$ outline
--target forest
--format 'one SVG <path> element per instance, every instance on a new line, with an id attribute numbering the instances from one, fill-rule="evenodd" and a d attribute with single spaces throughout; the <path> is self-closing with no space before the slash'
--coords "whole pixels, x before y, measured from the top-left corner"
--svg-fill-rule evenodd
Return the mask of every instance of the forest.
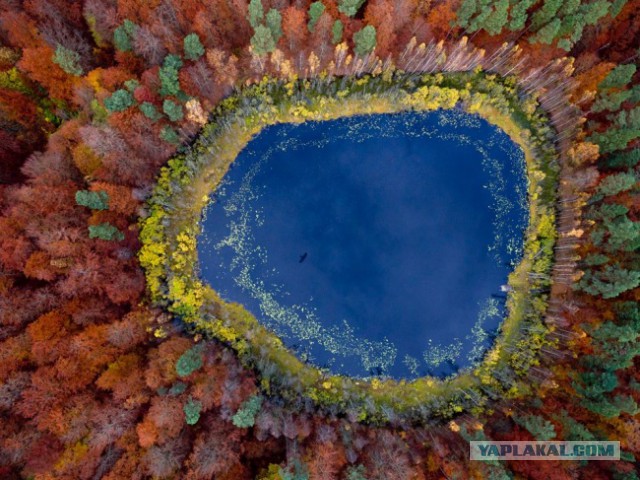
<path id="1" fill-rule="evenodd" d="M 0 8 L 0 479 L 255 479 L 259 480 L 550 479 L 637 479 L 640 450 L 640 208 L 638 183 L 640 154 L 640 0 L 4 0 Z M 360 383 L 307 368 L 259 327 L 241 306 L 223 303 L 212 290 L 193 280 L 194 221 L 206 200 L 205 182 L 218 182 L 243 145 L 264 125 L 367 113 L 459 107 L 482 116 L 519 141 L 528 160 L 532 220 L 523 265 L 510 280 L 519 315 L 506 319 L 496 349 L 484 359 L 471 384 L 461 375 L 441 384 L 427 378 L 399 385 L 380 377 Z M 620 441 L 621 461 L 470 461 L 469 440 L 611 440 Z"/>

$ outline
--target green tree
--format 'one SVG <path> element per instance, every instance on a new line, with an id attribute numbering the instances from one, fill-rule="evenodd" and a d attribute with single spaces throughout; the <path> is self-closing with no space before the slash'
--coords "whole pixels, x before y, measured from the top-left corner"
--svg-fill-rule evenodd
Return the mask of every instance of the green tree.
<path id="1" fill-rule="evenodd" d="M 168 143 L 175 144 L 180 144 L 180 138 L 177 132 L 172 128 L 168 126 L 164 126 L 160 133 L 160 138 Z"/>
<path id="2" fill-rule="evenodd" d="M 569 441 L 590 441 L 596 439 L 594 435 L 583 425 L 571 417 L 566 410 L 562 410 L 560 414 L 553 417 L 563 426 L 564 433 L 564 440 Z"/>
<path id="3" fill-rule="evenodd" d="M 367 25 L 353 35 L 353 39 L 355 44 L 355 53 L 359 56 L 364 56 L 368 54 L 374 50 L 376 45 L 376 30 L 372 25 Z"/>
<path id="4" fill-rule="evenodd" d="M 635 148 L 629 151 L 621 152 L 612 155 L 608 155 L 602 163 L 607 168 L 613 169 L 622 168 L 633 168 L 637 166 L 640 161 L 640 148 Z"/>
<path id="5" fill-rule="evenodd" d="M 534 415 L 528 415 L 526 416 L 514 416 L 513 418 L 515 422 L 530 432 L 537 441 L 546 441 L 554 439 L 556 436 L 554 425 L 549 421 L 540 416 Z"/>
<path id="6" fill-rule="evenodd" d="M 202 408 L 202 404 L 200 401 L 194 400 L 190 397 L 186 404 L 184 405 L 183 409 L 185 416 L 185 420 L 188 425 L 194 425 L 198 422 Z"/>
<path id="7" fill-rule="evenodd" d="M 632 252 L 640 248 L 640 222 L 635 222 L 631 220 L 625 215 L 605 224 L 605 227 L 609 234 L 605 247 L 608 252 L 614 252 L 621 251 Z"/>
<path id="8" fill-rule="evenodd" d="M 92 225 L 88 227 L 89 231 L 89 238 L 93 239 L 96 238 L 109 241 L 122 241 L 125 237 L 123 233 L 119 231 L 117 227 L 114 226 L 109 223 L 103 223 L 98 225 Z"/>
<path id="9" fill-rule="evenodd" d="M 333 25 L 332 28 L 332 42 L 333 44 L 337 44 L 341 42 L 342 41 L 343 33 L 343 28 L 344 30 L 343 24 L 340 20 L 336 20 Z"/>
<path id="10" fill-rule="evenodd" d="M 135 101 L 131 93 L 123 89 L 119 89 L 114 92 L 111 96 L 106 98 L 104 102 L 104 105 L 106 109 L 112 112 L 116 112 L 123 111 L 130 107 L 134 105 Z"/>
<path id="11" fill-rule="evenodd" d="M 365 0 L 339 0 L 338 10 L 342 13 L 346 15 L 351 17 L 355 15 L 363 4 L 364 4 Z"/>
<path id="12" fill-rule="evenodd" d="M 470 21 L 474 15 L 478 12 L 479 5 L 478 4 L 478 0 L 463 0 L 461 4 L 456 13 L 457 17 L 457 24 L 465 28 L 466 28 L 470 25 Z"/>
<path id="13" fill-rule="evenodd" d="M 185 377 L 200 369 L 203 364 L 202 347 L 199 343 L 182 354 L 178 359 L 176 363 L 176 372 L 179 377 Z"/>
<path id="14" fill-rule="evenodd" d="M 81 190 L 76 192 L 75 196 L 76 202 L 79 205 L 87 207 L 94 210 L 107 210 L 109 207 L 109 197 L 106 191 L 95 191 Z"/>
<path id="15" fill-rule="evenodd" d="M 201 42 L 198 35 L 195 33 L 191 33 L 184 38 L 183 42 L 183 46 L 185 57 L 190 60 L 196 60 L 203 56 L 205 52 L 204 47 Z"/>
<path id="16" fill-rule="evenodd" d="M 161 83 L 160 94 L 164 96 L 176 95 L 180 92 L 179 75 L 179 71 L 183 64 L 183 63 L 179 56 L 173 54 L 169 54 L 165 58 L 162 66 L 159 71 L 159 78 Z"/>
<path id="17" fill-rule="evenodd" d="M 141 112 L 148 118 L 152 120 L 152 121 L 156 121 L 160 119 L 161 115 L 153 104 L 149 102 L 143 102 L 139 107 Z"/>
<path id="18" fill-rule="evenodd" d="M 268 12 L 266 16 L 266 24 L 270 31 L 273 39 L 276 44 L 283 35 L 281 24 L 282 24 L 282 17 L 280 13 L 277 9 L 272 8 Z"/>
<path id="19" fill-rule="evenodd" d="M 262 0 L 251 0 L 248 7 L 248 19 L 250 24 L 254 30 L 261 24 L 264 18 L 264 11 L 262 3 Z"/>
<path id="20" fill-rule="evenodd" d="M 115 29 L 113 37 L 114 45 L 118 50 L 123 51 L 132 51 L 132 42 L 137 28 L 136 24 L 127 19 L 120 26 Z"/>
<path id="21" fill-rule="evenodd" d="M 610 111 L 615 111 L 619 110 L 623 102 L 628 101 L 632 94 L 632 90 L 622 90 L 624 91 L 600 92 L 591 109 L 594 112 L 599 112 L 607 110 Z"/>
<path id="22" fill-rule="evenodd" d="M 163 103 L 163 111 L 172 122 L 176 122 L 182 120 L 184 115 L 182 105 L 176 103 L 166 98 Z"/>
<path id="23" fill-rule="evenodd" d="M 275 50 L 276 44 L 270 29 L 263 25 L 259 25 L 255 28 L 255 32 L 251 40 L 251 44 L 256 54 L 260 56 L 264 55 Z"/>
<path id="24" fill-rule="evenodd" d="M 255 423 L 255 417 L 260 410 L 262 405 L 263 400 L 262 396 L 254 395 L 244 402 L 236 413 L 232 416 L 232 423 L 239 428 L 247 428 L 252 427 Z"/>
<path id="25" fill-rule="evenodd" d="M 612 196 L 628 190 L 637 185 L 638 181 L 636 175 L 632 172 L 622 172 L 615 174 L 606 176 L 605 178 L 601 180 L 598 186 L 598 192 L 605 196 Z"/>
<path id="26" fill-rule="evenodd" d="M 67 73 L 71 75 L 78 76 L 83 75 L 83 70 L 80 64 L 80 55 L 76 52 L 58 44 L 52 61 L 57 64 Z"/>
<path id="27" fill-rule="evenodd" d="M 537 31 L 535 35 L 529 38 L 529 43 L 536 43 L 551 44 L 554 40 L 560 28 L 561 24 L 561 20 L 558 18 L 554 18 L 553 20 L 545 25 Z"/>
<path id="28" fill-rule="evenodd" d="M 494 5 L 490 14 L 487 18 L 482 27 L 489 33 L 492 35 L 496 35 L 502 32 L 503 27 L 506 25 L 508 18 L 509 0 L 497 0 Z"/>
<path id="29" fill-rule="evenodd" d="M 317 1 L 310 4 L 309 10 L 309 16 L 308 27 L 309 31 L 313 31 L 317 22 L 326 9 L 324 5 L 321 1 Z"/>
<path id="30" fill-rule="evenodd" d="M 541 8 L 535 11 L 531 18 L 531 25 L 534 31 L 544 28 L 549 22 L 556 20 L 560 20 L 557 16 L 558 10 L 562 7 L 564 0 L 545 0 Z"/>
<path id="31" fill-rule="evenodd" d="M 513 5 L 510 12 L 511 19 L 508 26 L 509 30 L 514 31 L 518 31 L 523 29 L 528 18 L 527 10 L 537 1 L 535 0 L 521 0 Z"/>
<path id="32" fill-rule="evenodd" d="M 346 480 L 367 480 L 365 473 L 365 469 L 363 465 L 358 465 L 356 466 L 352 466 L 347 469 L 346 476 Z"/>
<path id="33" fill-rule="evenodd" d="M 598 87 L 600 90 L 612 88 L 620 88 L 626 86 L 631 80 L 636 71 L 636 64 L 622 64 L 614 68 L 603 80 Z"/>
<path id="34" fill-rule="evenodd" d="M 581 280 L 578 282 L 577 287 L 583 291 L 594 296 L 601 296 L 606 299 L 614 298 L 627 291 L 635 288 L 640 285 L 640 271 L 628 270 L 617 265 L 606 265 L 602 270 L 592 271 L 587 271 Z"/>

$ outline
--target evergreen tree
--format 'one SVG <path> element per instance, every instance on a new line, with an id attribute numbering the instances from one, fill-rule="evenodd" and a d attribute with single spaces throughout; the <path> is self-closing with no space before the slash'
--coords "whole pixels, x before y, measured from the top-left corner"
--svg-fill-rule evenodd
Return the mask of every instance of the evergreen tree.
<path id="1" fill-rule="evenodd" d="M 597 191 L 605 196 L 612 196 L 628 190 L 637 185 L 638 179 L 635 173 L 631 172 L 623 172 L 606 176 L 604 179 L 600 181 Z"/>
<path id="2" fill-rule="evenodd" d="M 259 25 L 255 28 L 255 32 L 251 40 L 251 44 L 256 54 L 261 56 L 266 54 L 275 50 L 276 44 L 272 34 L 271 30 L 263 25 Z"/>
<path id="3" fill-rule="evenodd" d="M 326 9 L 324 5 L 320 0 L 315 2 L 311 3 L 309 10 L 309 18 L 308 27 L 309 31 L 313 31 L 317 22 Z"/>
<path id="4" fill-rule="evenodd" d="M 638 148 L 631 149 L 633 150 L 618 153 L 609 156 L 601 163 L 607 168 L 613 169 L 622 168 L 633 168 L 637 166 L 640 161 L 640 149 Z"/>
<path id="5" fill-rule="evenodd" d="M 104 223 L 97 225 L 92 225 L 88 227 L 89 231 L 89 238 L 93 239 L 96 238 L 109 241 L 122 241 L 125 237 L 123 233 L 121 232 L 114 226 L 109 223 Z"/>
<path id="6" fill-rule="evenodd" d="M 338 10 L 342 13 L 346 15 L 351 17 L 355 16 L 359 9 L 364 4 L 365 0 L 339 0 Z"/>
<path id="7" fill-rule="evenodd" d="M 123 111 L 130 107 L 134 105 L 135 101 L 131 93 L 123 89 L 119 89 L 114 92 L 111 96 L 105 99 L 104 104 L 106 109 L 112 112 L 116 112 Z"/>
<path id="8" fill-rule="evenodd" d="M 508 18 L 509 0 L 497 0 L 492 8 L 492 11 L 483 24 L 482 28 L 492 35 L 500 34 L 507 22 Z"/>
<path id="9" fill-rule="evenodd" d="M 83 75 L 83 70 L 80 64 L 80 55 L 74 51 L 66 48 L 59 44 L 58 44 L 52 61 L 57 64 L 67 73 L 71 75 L 78 76 Z"/>
<path id="10" fill-rule="evenodd" d="M 535 11 L 531 18 L 531 25 L 534 31 L 540 30 L 546 26 L 551 22 L 555 20 L 561 21 L 557 16 L 558 11 L 562 6 L 564 0 L 545 0 L 541 8 Z"/>
<path id="11" fill-rule="evenodd" d="M 202 404 L 200 401 L 194 400 L 190 397 L 186 404 L 184 405 L 183 409 L 185 416 L 185 420 L 188 425 L 195 425 L 198 421 L 200 417 L 200 413 L 202 408 Z"/>
<path id="12" fill-rule="evenodd" d="M 250 24 L 254 30 L 261 24 L 264 18 L 264 11 L 262 3 L 262 0 L 251 0 L 249 4 L 248 11 L 248 19 Z"/>
<path id="13" fill-rule="evenodd" d="M 177 132 L 173 128 L 166 126 L 160 131 L 160 138 L 168 143 L 175 144 L 180 143 L 180 138 Z"/>
<path id="14" fill-rule="evenodd" d="M 528 18 L 527 10 L 537 1 L 535 0 L 521 0 L 513 5 L 510 12 L 510 22 L 508 26 L 509 30 L 514 31 L 518 31 L 523 29 Z"/>
<path id="15" fill-rule="evenodd" d="M 191 33 L 184 38 L 183 43 L 184 53 L 186 58 L 190 60 L 196 60 L 203 56 L 205 52 L 204 47 L 201 42 L 199 36 L 195 33 Z"/>
<path id="16" fill-rule="evenodd" d="M 555 18 L 550 22 L 543 27 L 538 30 L 535 35 L 529 38 L 529 43 L 535 43 L 537 42 L 547 44 L 551 44 L 554 40 L 560 28 L 561 24 L 561 20 L 559 18 Z"/>
<path id="17" fill-rule="evenodd" d="M 614 88 L 620 88 L 626 86 L 631 80 L 636 71 L 636 64 L 623 64 L 615 67 L 603 80 L 598 86 L 599 90 Z"/>
<path id="18" fill-rule="evenodd" d="M 333 44 L 337 44 L 341 42 L 342 41 L 343 33 L 343 24 L 340 20 L 336 20 L 333 25 L 332 28 L 332 42 Z"/>
<path id="19" fill-rule="evenodd" d="M 118 50 L 123 51 L 132 51 L 132 46 L 133 38 L 135 34 L 137 28 L 136 24 L 127 19 L 120 26 L 115 29 L 113 37 L 114 45 Z"/>
<path id="20" fill-rule="evenodd" d="M 169 54 L 165 58 L 162 66 L 159 71 L 159 78 L 161 83 L 160 94 L 164 96 L 176 95 L 180 92 L 179 75 L 179 71 L 183 64 L 183 63 L 179 56 L 173 54 Z"/>
<path id="21" fill-rule="evenodd" d="M 252 427 L 255 423 L 255 417 L 260 410 L 263 400 L 261 396 L 255 395 L 244 402 L 236 413 L 232 418 L 232 423 L 239 428 L 247 428 Z"/>
<path id="22" fill-rule="evenodd" d="M 140 110 L 145 116 L 153 121 L 156 121 L 161 118 L 161 115 L 153 104 L 148 102 L 144 102 L 139 106 Z"/>
<path id="23" fill-rule="evenodd" d="M 276 44 L 283 34 L 281 25 L 282 23 L 282 18 L 280 12 L 276 9 L 271 8 L 266 16 L 266 24 L 270 31 L 273 39 Z"/>
<path id="24" fill-rule="evenodd" d="M 201 368 L 203 364 L 202 349 L 202 345 L 195 345 L 180 356 L 176 363 L 176 372 L 180 378 L 188 376 L 192 373 Z"/>
<path id="25" fill-rule="evenodd" d="M 628 270 L 619 266 L 620 265 L 606 265 L 602 270 L 594 271 L 587 271 L 578 284 L 578 288 L 585 292 L 595 296 L 601 296 L 606 299 L 614 298 L 627 291 L 635 288 L 640 285 L 640 271 Z"/>
<path id="26" fill-rule="evenodd" d="M 556 436 L 554 425 L 549 421 L 540 416 L 534 415 L 528 415 L 526 416 L 514 416 L 513 418 L 515 422 L 523 427 L 532 434 L 535 439 L 539 441 L 546 441 L 554 439 Z"/>
<path id="27" fill-rule="evenodd" d="M 106 191 L 95 191 L 81 190 L 76 192 L 75 198 L 78 205 L 84 206 L 94 210 L 107 210 L 109 207 L 109 197 Z"/>
<path id="28" fill-rule="evenodd" d="M 355 53 L 359 56 L 364 56 L 368 54 L 374 50 L 376 45 L 376 30 L 372 25 L 367 25 L 353 35 L 353 39 L 355 44 Z"/>
<path id="29" fill-rule="evenodd" d="M 182 120 L 184 115 L 182 105 L 176 103 L 166 98 L 163 103 L 163 112 L 166 114 L 170 121 L 175 122 Z"/>

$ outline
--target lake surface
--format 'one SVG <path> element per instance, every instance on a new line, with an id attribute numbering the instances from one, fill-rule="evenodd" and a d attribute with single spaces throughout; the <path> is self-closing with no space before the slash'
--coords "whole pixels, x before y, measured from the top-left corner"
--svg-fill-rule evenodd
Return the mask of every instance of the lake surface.
<path id="1" fill-rule="evenodd" d="M 224 299 L 241 303 L 265 325 L 274 330 L 303 359 L 337 373 L 366 377 L 379 374 L 409 379 L 427 374 L 447 376 L 478 361 L 491 343 L 505 314 L 502 286 L 521 255 L 528 214 L 524 154 L 504 133 L 480 118 L 457 110 L 434 112 L 360 116 L 331 121 L 268 126 L 243 149 L 205 212 L 198 247 L 201 275 Z"/>

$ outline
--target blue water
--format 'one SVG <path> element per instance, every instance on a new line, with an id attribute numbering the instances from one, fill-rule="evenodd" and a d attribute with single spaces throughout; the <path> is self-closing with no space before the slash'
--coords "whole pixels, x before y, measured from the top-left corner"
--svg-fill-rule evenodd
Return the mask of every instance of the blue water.
<path id="1" fill-rule="evenodd" d="M 476 116 L 456 111 L 362 116 L 331 121 L 267 127 L 240 153 L 205 213 L 198 249 L 202 277 L 227 300 L 240 302 L 264 324 L 275 331 L 301 358 L 337 373 L 361 376 L 382 374 L 404 379 L 428 374 L 447 376 L 478 361 L 490 344 L 505 313 L 502 287 L 521 254 L 524 229 L 527 223 L 526 178 L 522 151 L 502 132 Z"/>

